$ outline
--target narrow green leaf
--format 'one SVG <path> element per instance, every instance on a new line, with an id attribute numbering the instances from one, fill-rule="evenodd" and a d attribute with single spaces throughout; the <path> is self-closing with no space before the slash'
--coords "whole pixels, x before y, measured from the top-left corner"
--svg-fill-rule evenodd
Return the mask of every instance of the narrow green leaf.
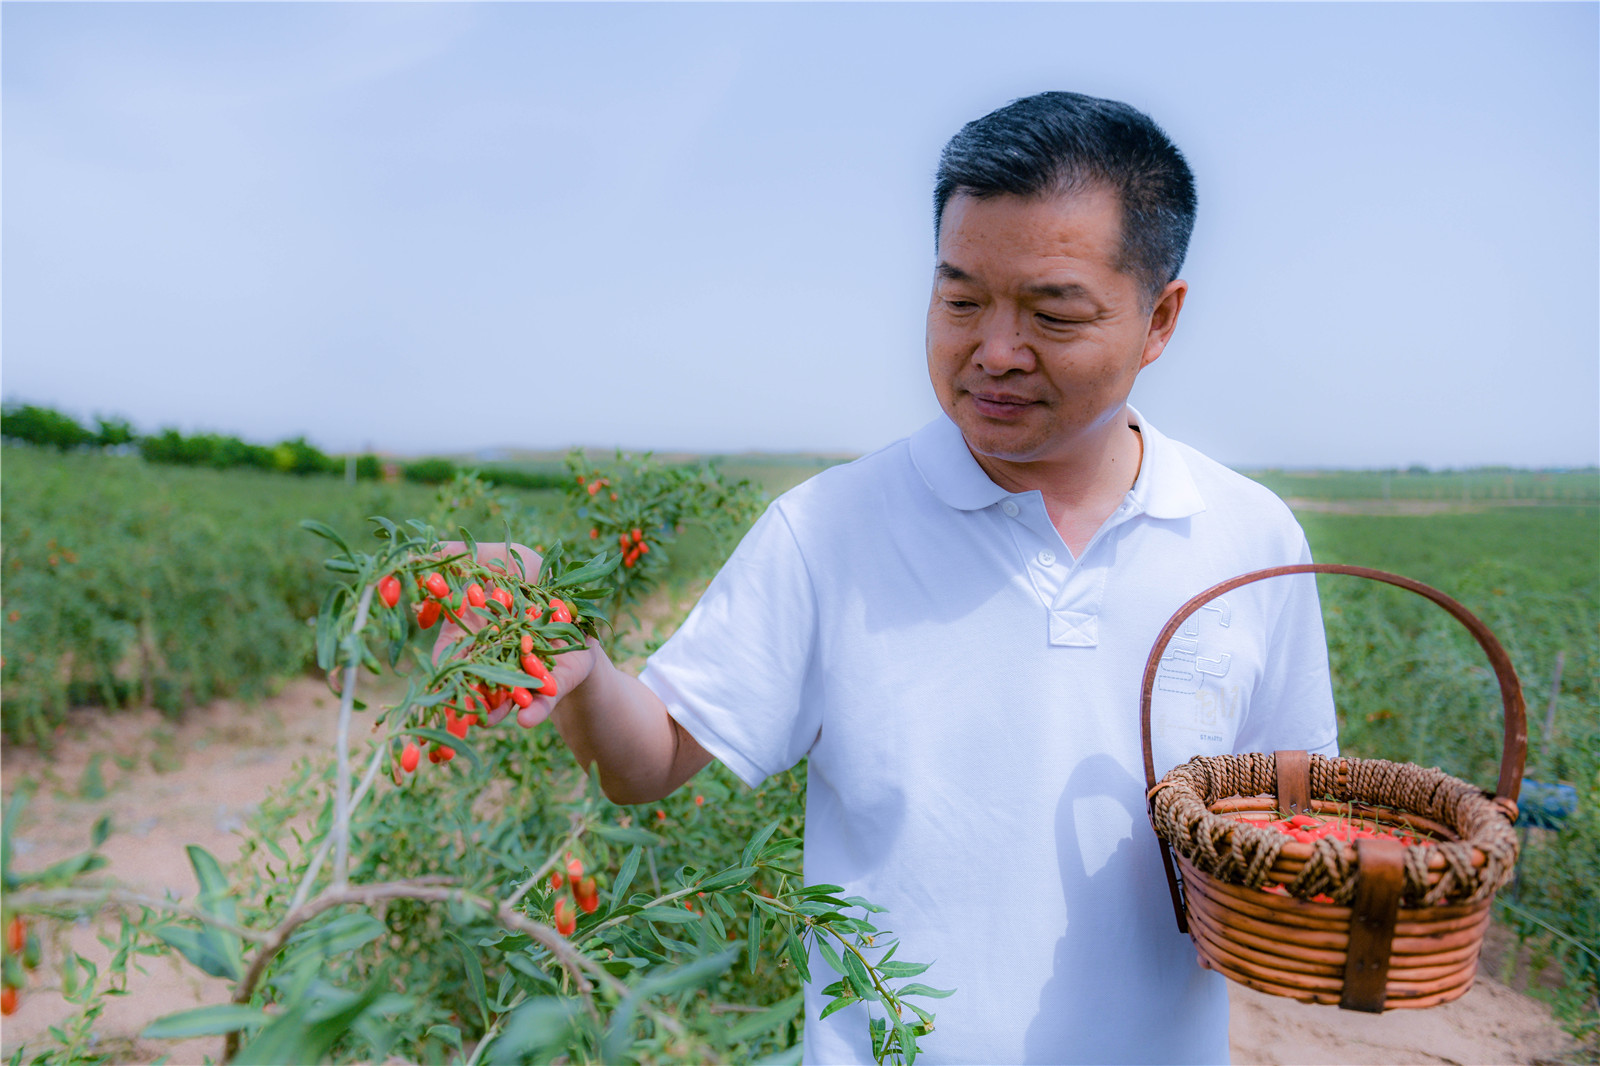
<path id="1" fill-rule="evenodd" d="M 481 771 L 484 763 L 473 746 L 443 730 L 431 728 L 417 727 L 400 731 L 404 734 L 425 738 L 436 743 L 450 747 L 459 755 L 466 757 L 473 767 L 474 771 Z"/>
<path id="2" fill-rule="evenodd" d="M 854 952 L 846 951 L 843 956 L 846 969 L 845 973 L 856 993 L 863 999 L 873 999 L 876 994 L 873 987 L 872 980 L 860 958 Z"/>
<path id="3" fill-rule="evenodd" d="M 205 973 L 237 981 L 243 978 L 243 969 L 236 952 L 229 953 L 226 943 L 220 943 L 221 937 L 213 930 L 200 931 L 183 927 L 169 926 L 154 930 L 156 936 L 172 947 Z"/>
<path id="4" fill-rule="evenodd" d="M 652 846 L 660 843 L 660 839 L 656 834 L 637 827 L 625 827 L 599 823 L 592 826 L 592 831 L 600 837 L 621 844 Z"/>
<path id="5" fill-rule="evenodd" d="M 763 924 L 759 909 L 752 908 L 747 927 L 746 947 L 747 951 L 749 972 L 753 974 L 757 973 L 761 935 Z"/>
<path id="6" fill-rule="evenodd" d="M 816 938 L 816 945 L 820 953 L 833 970 L 843 976 L 848 976 L 845 964 L 825 936 L 818 934 Z"/>
<path id="7" fill-rule="evenodd" d="M 740 1043 L 765 1033 L 795 1018 L 803 1008 L 804 996 L 802 991 L 789 997 L 760 1013 L 751 1015 L 727 1029 L 726 1039 L 731 1043 Z"/>
<path id="8" fill-rule="evenodd" d="M 899 988 L 896 994 L 901 997 L 916 995 L 935 998 L 945 998 L 954 994 L 955 990 L 944 990 L 936 989 L 920 983 L 914 983 Z"/>
<path id="9" fill-rule="evenodd" d="M 782 820 L 778 819 L 769 823 L 747 842 L 742 852 L 740 862 L 740 866 L 751 866 L 762 847 L 781 825 Z"/>
<path id="10" fill-rule="evenodd" d="M 806 951 L 800 938 L 791 930 L 786 932 L 786 950 L 792 963 L 803 981 L 808 982 L 812 980 Z"/>
<path id="11" fill-rule="evenodd" d="M 526 1001 L 509 1016 L 500 1035 L 488 1049 L 487 1060 L 492 1066 L 519 1066 L 524 1063 L 549 1061 L 565 1048 L 578 1005 L 576 999 L 564 1000 L 548 997 L 537 997 Z"/>
<path id="12" fill-rule="evenodd" d="M 328 525 L 319 521 L 308 519 L 300 521 L 300 527 L 335 544 L 347 556 L 352 554 L 348 546 L 342 537 Z"/>
<path id="13" fill-rule="evenodd" d="M 686 909 L 667 905 L 657 905 L 644 908 L 639 914 L 649 922 L 666 922 L 670 924 L 689 924 L 697 922 L 698 918 Z"/>
<path id="14" fill-rule="evenodd" d="M 98 819 L 93 826 L 91 833 L 91 848 L 99 848 L 110 835 L 112 827 L 111 815 L 107 814 Z"/>
<path id="15" fill-rule="evenodd" d="M 368 912 L 356 912 L 340 916 L 322 925 L 300 929 L 288 940 L 284 953 L 286 964 L 292 965 L 304 955 L 313 955 L 319 959 L 329 958 L 358 948 L 386 934 L 387 926 Z"/>
<path id="16" fill-rule="evenodd" d="M 853 1004 L 860 1002 L 860 1000 L 854 997 L 843 997 L 835 999 L 822 1009 L 819 1015 L 819 1021 L 828 1017 L 832 1014 Z"/>
<path id="17" fill-rule="evenodd" d="M 480 961 L 476 955 L 456 933 L 450 931 L 449 936 L 455 943 L 463 958 L 469 981 L 483 1020 L 485 1031 L 491 1027 L 490 1012 L 488 1006 L 486 984 L 482 967 Z"/>
<path id="18" fill-rule="evenodd" d="M 182 1039 L 201 1036 L 218 1035 L 240 1030 L 259 1028 L 271 1020 L 271 1016 L 258 1008 L 229 1003 L 175 1012 L 156 1019 L 141 1032 L 141 1037 L 149 1039 Z"/>
<path id="19" fill-rule="evenodd" d="M 886 977 L 895 978 L 911 977 L 926 971 L 932 964 L 922 964 L 893 961 L 880 961 L 875 968 Z"/>
<path id="20" fill-rule="evenodd" d="M 435 1024 L 425 1031 L 425 1036 L 437 1038 L 459 1052 L 462 1048 L 460 1029 L 455 1026 L 444 1024 Z"/>
<path id="21" fill-rule="evenodd" d="M 226 877 L 218 861 L 200 845 L 191 844 L 185 848 L 200 887 L 199 905 L 206 913 L 230 923 L 237 923 L 237 910 L 229 889 Z"/>
<path id="22" fill-rule="evenodd" d="M 635 846 L 629 853 L 622 863 L 612 887 L 612 899 L 619 903 L 627 898 L 627 893 L 631 886 L 640 864 L 642 853 L 642 847 Z"/>
<path id="23" fill-rule="evenodd" d="M 682 966 L 663 971 L 655 971 L 639 985 L 639 994 L 652 996 L 663 995 L 701 986 L 727 970 L 737 959 L 740 952 L 737 947 L 701 958 Z"/>
<path id="24" fill-rule="evenodd" d="M 700 883 L 700 888 L 707 891 L 746 881 L 757 872 L 757 868 L 753 866 L 744 866 L 737 868 L 729 869 L 713 875 Z"/>

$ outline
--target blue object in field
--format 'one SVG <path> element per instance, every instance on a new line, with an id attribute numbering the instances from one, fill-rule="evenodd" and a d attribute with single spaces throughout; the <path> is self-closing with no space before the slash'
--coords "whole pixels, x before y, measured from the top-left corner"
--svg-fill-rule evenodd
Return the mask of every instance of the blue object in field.
<path id="1" fill-rule="evenodd" d="M 1577 810 L 1578 802 L 1577 792 L 1573 786 L 1556 783 L 1546 783 L 1530 779 L 1523 779 L 1518 805 L 1520 814 L 1518 823 L 1544 829 L 1559 830 L 1568 817 Z"/>

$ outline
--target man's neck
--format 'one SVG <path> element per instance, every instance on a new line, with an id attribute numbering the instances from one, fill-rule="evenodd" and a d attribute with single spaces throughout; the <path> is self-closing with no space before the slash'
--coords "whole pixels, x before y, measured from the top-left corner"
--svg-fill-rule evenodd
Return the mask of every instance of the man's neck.
<path id="1" fill-rule="evenodd" d="M 1049 516 L 1075 558 L 1079 557 L 1101 525 L 1117 509 L 1136 480 L 1143 457 L 1143 436 L 1129 425 L 1125 408 L 1103 431 L 1083 437 L 1057 455 L 1031 462 L 1015 462 L 974 453 L 975 460 L 996 484 L 1010 492 L 1019 493 L 1037 490 L 1042 494 Z"/>

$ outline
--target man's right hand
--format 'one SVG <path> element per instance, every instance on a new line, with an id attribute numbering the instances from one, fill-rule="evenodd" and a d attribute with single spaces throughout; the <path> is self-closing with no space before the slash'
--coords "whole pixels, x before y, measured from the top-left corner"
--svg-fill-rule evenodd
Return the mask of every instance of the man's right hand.
<path id="1" fill-rule="evenodd" d="M 535 693 L 532 705 L 517 710 L 517 724 L 528 728 L 550 719 L 581 765 L 598 764 L 603 789 L 614 802 L 627 804 L 653 801 L 673 791 L 711 761 L 711 755 L 669 715 L 660 698 L 636 678 L 616 668 L 597 641 L 591 638 L 584 647 L 555 654 L 552 673 L 556 689 L 554 696 Z M 510 562 L 514 551 L 529 581 L 535 579 L 543 562 L 537 553 L 521 544 L 477 544 L 477 561 L 515 568 Z M 445 619 L 435 646 L 435 658 L 465 635 L 462 628 Z M 488 621 L 477 611 L 462 611 L 461 622 L 474 631 Z M 490 726 L 502 722 L 514 705 L 509 701 L 487 716 Z M 462 541 L 441 544 L 443 556 L 462 554 L 468 549 Z"/>
<path id="2" fill-rule="evenodd" d="M 517 724 L 527 729 L 537 725 L 549 718 L 561 696 L 582 684 L 594 667 L 597 644 L 592 640 L 584 647 L 555 655 L 552 673 L 556 694 L 551 696 L 532 689 L 534 701 L 528 708 L 518 708 L 509 700 L 487 715 L 487 724 L 496 726 L 515 709 Z M 536 580 L 542 566 L 542 558 L 536 551 L 522 544 L 481 543 L 476 546 L 476 561 L 514 574 L 518 568 L 513 556 L 520 561 L 522 574 L 530 582 Z M 433 654 L 436 663 L 447 648 L 490 621 L 479 612 L 463 606 L 458 613 L 462 626 L 444 616 Z M 450 541 L 441 543 L 439 554 L 444 557 L 464 554 L 468 548 L 464 542 Z"/>

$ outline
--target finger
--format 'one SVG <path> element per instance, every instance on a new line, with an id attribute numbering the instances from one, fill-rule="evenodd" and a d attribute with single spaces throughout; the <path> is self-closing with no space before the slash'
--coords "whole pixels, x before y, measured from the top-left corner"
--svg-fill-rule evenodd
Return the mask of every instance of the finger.
<path id="1" fill-rule="evenodd" d="M 548 697 L 541 698 L 536 697 L 534 702 L 528 707 L 517 710 L 517 724 L 524 728 L 531 728 L 540 724 L 549 718 L 553 711 L 556 700 Z"/>

